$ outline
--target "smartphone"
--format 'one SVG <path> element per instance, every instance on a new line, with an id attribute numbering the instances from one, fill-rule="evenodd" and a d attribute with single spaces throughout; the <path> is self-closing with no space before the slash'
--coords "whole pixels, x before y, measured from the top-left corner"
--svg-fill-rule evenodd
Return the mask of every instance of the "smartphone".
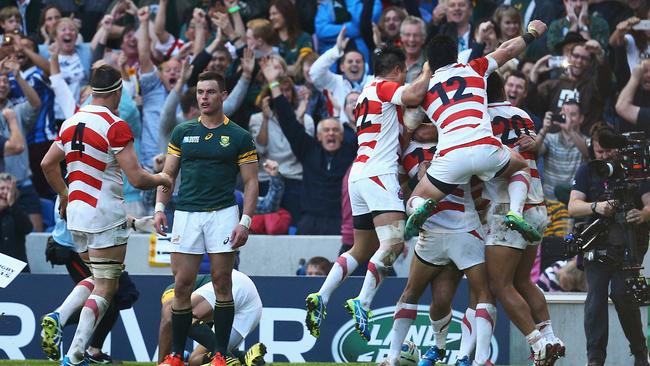
<path id="1" fill-rule="evenodd" d="M 553 113 L 552 117 L 552 121 L 562 124 L 566 122 L 565 116 L 559 113 Z"/>
<path id="2" fill-rule="evenodd" d="M 635 30 L 641 30 L 645 31 L 650 30 L 650 19 L 646 19 L 644 20 L 640 20 L 639 23 L 638 23 L 632 27 Z"/>
<path id="3" fill-rule="evenodd" d="M 553 69 L 553 68 L 557 68 L 566 67 L 568 63 L 567 58 L 563 56 L 553 56 L 549 58 L 548 62 L 548 66 Z"/>

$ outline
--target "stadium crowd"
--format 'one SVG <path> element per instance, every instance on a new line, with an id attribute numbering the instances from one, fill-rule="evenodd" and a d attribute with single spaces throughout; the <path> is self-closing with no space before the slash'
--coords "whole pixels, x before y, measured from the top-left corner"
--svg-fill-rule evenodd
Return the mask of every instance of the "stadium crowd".
<path id="1" fill-rule="evenodd" d="M 634 28 L 649 17 L 648 1 L 520 0 L 448 1 L 384 0 L 312 0 L 296 2 L 291 0 L 158 1 L 102 0 L 81 3 L 70 0 L 0 1 L 0 24 L 3 34 L 0 50 L 0 102 L 3 107 L 0 126 L 3 159 L 2 200 L 1 220 L 21 225 L 3 225 L 1 252 L 24 258 L 24 237 L 28 231 L 50 231 L 53 226 L 53 194 L 39 165 L 64 120 L 89 101 L 89 77 L 92 69 L 106 63 L 120 69 L 125 86 L 119 114 L 128 123 L 135 138 L 138 157 L 144 168 L 152 172 L 161 171 L 171 131 L 178 123 L 198 116 L 195 88 L 199 73 L 208 69 L 224 76 L 229 94 L 223 105 L 226 116 L 252 134 L 262 166 L 267 159 L 276 161 L 284 190 L 271 190 L 276 179 L 264 169 L 259 170 L 260 193 L 280 202 L 253 218 L 252 232 L 260 234 L 342 235 L 342 252 L 353 243 L 351 210 L 347 190 L 347 175 L 356 153 L 355 103 L 360 91 L 373 74 L 372 61 L 376 50 L 390 45 L 404 49 L 409 83 L 421 73 L 427 40 L 441 33 L 457 39 L 460 63 L 488 54 L 504 42 L 522 34 L 530 19 L 540 19 L 549 25 L 549 31 L 515 59 L 500 67 L 508 101 L 530 113 L 539 136 L 539 169 L 551 221 L 542 246 L 541 264 L 534 273 L 551 290 L 564 289 L 553 270 L 566 264 L 558 262 L 557 244 L 571 227 L 565 208 L 571 183 L 580 164 L 589 158 L 586 141 L 593 125 L 605 123 L 621 131 L 641 130 L 647 133 L 650 107 L 650 30 Z M 298 123 L 281 120 L 267 83 L 257 61 L 266 56 L 276 58 L 281 69 L 279 82 Z M 129 214 L 138 217 L 153 214 L 155 191 L 140 191 L 124 180 L 124 195 Z M 414 132 L 414 139 L 425 138 L 426 128 Z M 166 209 L 173 213 L 174 197 Z"/>

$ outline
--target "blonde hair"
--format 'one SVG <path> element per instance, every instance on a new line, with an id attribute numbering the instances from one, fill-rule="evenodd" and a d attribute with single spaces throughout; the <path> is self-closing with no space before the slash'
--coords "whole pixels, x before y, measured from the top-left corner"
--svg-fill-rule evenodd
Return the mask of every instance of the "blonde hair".
<path id="1" fill-rule="evenodd" d="M 558 282 L 562 288 L 566 292 L 586 292 L 587 288 L 585 273 L 578 268 L 575 260 L 570 260 L 565 266 L 558 270 L 557 274 Z"/>
<path id="2" fill-rule="evenodd" d="M 5 7 L 0 10 L 0 22 L 4 22 L 12 17 L 16 17 L 20 21 L 22 21 L 22 17 L 20 13 L 18 8 L 14 6 L 8 6 L 10 7 Z"/>
<path id="3" fill-rule="evenodd" d="M 76 24 L 72 18 L 68 17 L 63 17 L 59 19 L 58 19 L 54 25 L 53 29 L 53 33 L 52 36 L 55 37 L 57 36 L 58 28 L 61 24 L 65 23 L 69 23 L 73 26 L 78 34 L 79 30 Z"/>
<path id="4" fill-rule="evenodd" d="M 255 38 L 260 38 L 268 44 L 275 44 L 275 32 L 270 21 L 266 19 L 257 19 L 253 19 L 247 22 L 246 27 L 247 29 L 251 29 Z"/>

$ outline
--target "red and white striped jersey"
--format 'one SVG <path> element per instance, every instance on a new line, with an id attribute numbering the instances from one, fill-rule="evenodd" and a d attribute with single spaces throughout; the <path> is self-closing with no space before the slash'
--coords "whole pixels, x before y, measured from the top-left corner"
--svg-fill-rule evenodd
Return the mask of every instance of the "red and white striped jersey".
<path id="1" fill-rule="evenodd" d="M 480 220 L 474 205 L 474 199 L 481 196 L 483 186 L 481 181 L 474 176 L 469 184 L 459 185 L 452 193 L 448 195 L 439 203 L 433 215 L 427 220 L 423 226 L 424 229 L 431 232 L 453 233 L 458 232 L 470 232 L 480 227 Z M 436 143 L 419 143 L 412 140 L 403 152 L 402 163 L 403 168 L 411 178 L 417 174 L 419 164 L 426 161 L 430 161 L 434 156 L 436 148 Z"/>
<path id="2" fill-rule="evenodd" d="M 356 121 L 358 145 L 357 156 L 353 163 L 349 177 L 349 181 L 353 182 L 359 179 L 387 174 L 398 174 L 398 169 L 400 146 L 399 141 L 400 127 L 403 123 L 403 111 L 401 98 L 404 87 L 395 82 L 375 79 L 364 87 L 357 101 L 354 112 Z"/>
<path id="3" fill-rule="evenodd" d="M 127 123 L 116 116 L 107 107 L 95 105 L 86 105 L 63 123 L 54 143 L 65 152 L 68 176 L 69 202 L 67 209 L 67 229 L 91 233 L 101 232 L 123 224 L 126 220 L 122 189 L 123 183 L 121 170 L 115 156 L 133 139 L 132 133 Z"/>
<path id="4" fill-rule="evenodd" d="M 442 156 L 450 151 L 460 148 L 484 144 L 502 146 L 493 136 L 487 109 L 486 79 L 497 67 L 496 61 L 489 57 L 482 57 L 465 64 L 456 63 L 445 66 L 436 70 L 429 83 L 429 89 L 421 105 L 438 129 L 438 155 Z"/>
<path id="5" fill-rule="evenodd" d="M 515 144 L 520 136 L 525 134 L 534 138 L 536 136 L 534 124 L 528 114 L 524 111 L 512 105 L 507 102 L 491 103 L 488 106 L 488 110 L 492 123 L 493 134 L 504 144 L 516 151 L 520 150 Z M 534 152 L 519 152 L 527 162 L 531 173 L 531 178 L 526 203 L 529 204 L 536 204 L 544 202 L 544 197 L 541 179 L 537 168 L 536 155 Z M 505 203 L 509 202 L 509 196 L 507 190 L 507 180 L 497 178 L 486 184 L 486 194 L 493 202 Z"/>

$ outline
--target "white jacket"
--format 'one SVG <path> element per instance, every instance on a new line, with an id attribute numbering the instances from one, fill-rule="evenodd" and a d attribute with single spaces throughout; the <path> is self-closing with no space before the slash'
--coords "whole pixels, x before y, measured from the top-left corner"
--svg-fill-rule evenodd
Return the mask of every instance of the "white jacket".
<path id="1" fill-rule="evenodd" d="M 336 74 L 330 71 L 331 66 L 335 63 L 343 56 L 343 52 L 338 49 L 338 47 L 333 47 L 325 52 L 315 61 L 310 69 L 309 73 L 314 85 L 319 91 L 328 93 L 330 98 L 339 106 L 340 110 L 333 113 L 338 116 L 342 124 L 348 122 L 346 114 L 344 113 L 345 103 L 345 98 L 349 92 L 353 90 L 360 91 L 366 83 L 375 77 L 365 74 L 359 82 L 353 82 L 345 78 L 344 75 Z"/>

